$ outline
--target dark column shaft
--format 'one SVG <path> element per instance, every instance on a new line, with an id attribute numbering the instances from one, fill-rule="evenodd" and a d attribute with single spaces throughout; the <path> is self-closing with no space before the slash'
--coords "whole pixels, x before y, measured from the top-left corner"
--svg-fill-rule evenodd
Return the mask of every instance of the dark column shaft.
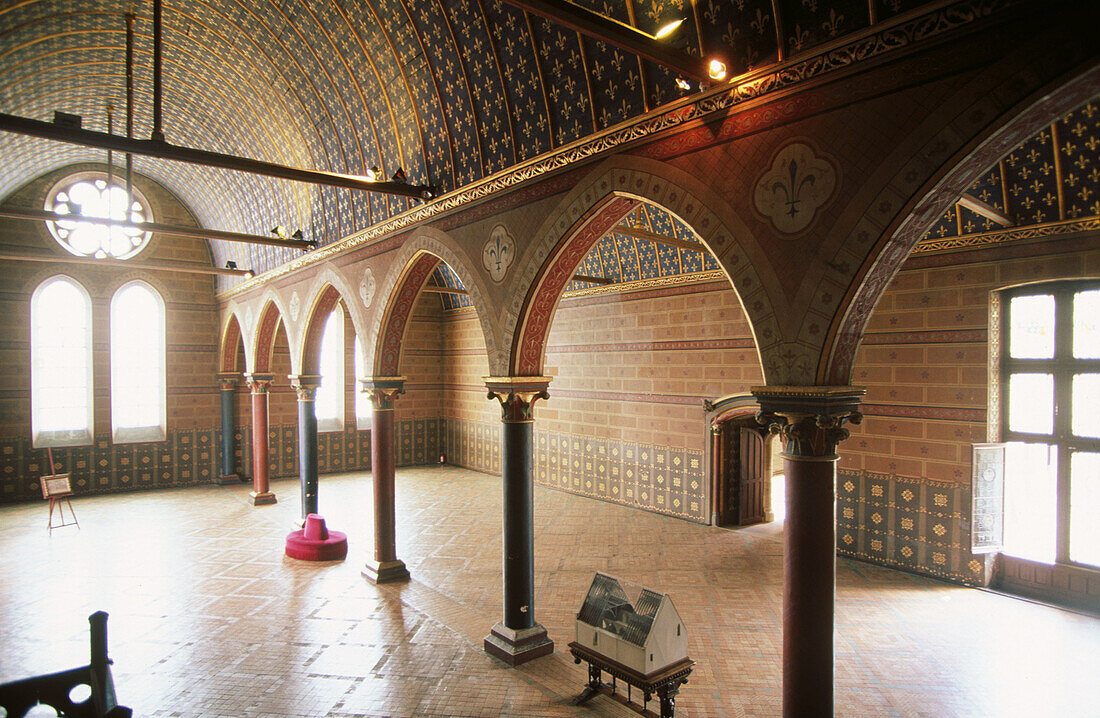
<path id="1" fill-rule="evenodd" d="M 318 499 L 317 424 L 316 420 L 314 402 L 312 398 L 304 399 L 300 397 L 298 406 L 299 442 L 299 455 L 300 477 L 302 496 L 302 512 L 303 520 L 309 513 L 318 513 Z"/>
<path id="2" fill-rule="evenodd" d="M 380 563 L 396 561 L 395 530 L 395 495 L 394 491 L 395 473 L 394 413 L 392 409 L 376 409 L 372 413 L 371 458 L 371 467 L 374 496 L 374 560 Z"/>
<path id="3" fill-rule="evenodd" d="M 234 421 L 234 401 L 235 391 L 233 387 L 226 388 L 222 387 L 220 394 L 221 422 L 222 432 L 221 446 L 222 450 L 221 476 L 229 476 L 234 474 L 234 436 L 235 432 Z"/>
<path id="4" fill-rule="evenodd" d="M 520 630 L 535 626 L 533 612 L 533 463 L 533 422 L 504 422 L 503 427 L 503 563 L 504 623 L 509 629 Z"/>
<path id="5" fill-rule="evenodd" d="M 785 538 L 783 623 L 783 715 L 787 718 L 808 718 L 833 715 L 833 608 L 835 584 L 835 459 L 819 457 L 809 459 L 785 457 L 787 515 L 784 528 Z"/>

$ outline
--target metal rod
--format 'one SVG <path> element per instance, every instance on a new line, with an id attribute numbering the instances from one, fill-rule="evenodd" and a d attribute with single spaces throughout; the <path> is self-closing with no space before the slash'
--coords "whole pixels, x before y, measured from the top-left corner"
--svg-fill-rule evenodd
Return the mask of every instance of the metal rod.
<path id="1" fill-rule="evenodd" d="M 153 19 L 153 127 L 151 137 L 153 141 L 164 142 L 161 120 L 162 75 L 162 0 L 154 0 Z"/>
<path id="2" fill-rule="evenodd" d="M 565 0 L 504 0 L 509 4 L 570 28 L 599 41 L 605 42 L 647 59 L 700 82 L 710 82 L 704 61 L 673 49 L 648 33 Z"/>
<path id="3" fill-rule="evenodd" d="M 125 70 L 126 82 L 127 109 L 126 124 L 126 137 L 131 140 L 133 136 L 134 94 L 133 81 L 134 22 L 135 18 L 133 13 L 126 13 L 126 66 Z M 126 172 L 127 218 L 132 207 L 132 175 L 133 165 L 131 153 L 126 153 Z"/>
<path id="4" fill-rule="evenodd" d="M 107 148 L 140 155 L 279 178 L 308 183 L 340 187 L 429 200 L 441 193 L 437 187 L 393 182 L 372 182 L 363 177 L 323 171 L 294 168 L 258 160 L 174 145 L 161 141 L 133 139 L 79 128 L 70 128 L 43 121 L 0 113 L 0 130 L 96 148 Z"/>
<path id="5" fill-rule="evenodd" d="M 112 150 L 108 148 L 107 153 L 107 199 L 106 203 L 107 207 L 107 216 L 112 217 L 112 196 L 111 189 L 114 179 L 114 171 Z M 113 134 L 113 106 L 109 101 L 106 106 L 107 120 L 107 134 Z"/>
<path id="6" fill-rule="evenodd" d="M 459 288 L 454 288 L 431 285 L 425 285 L 421 291 L 426 293 L 468 295 L 467 290 Z"/>
<path id="7" fill-rule="evenodd" d="M 74 221 L 136 229 L 160 234 L 221 240 L 254 244 L 260 244 L 309 250 L 316 246 L 315 241 L 277 238 L 218 230 L 167 225 L 150 222 L 135 222 L 114 220 L 106 218 L 55 213 L 43 210 L 34 210 L 3 207 L 0 211 L 0 217 L 40 221 Z"/>
<path id="8" fill-rule="evenodd" d="M 149 263 L 135 262 L 131 260 L 102 259 L 87 257 L 48 255 L 36 255 L 16 253 L 0 253 L 0 261 L 19 261 L 91 265 L 121 269 L 138 269 L 209 275 L 224 275 L 248 277 L 255 276 L 252 270 L 231 269 L 198 265 L 189 265 L 182 263 Z"/>
<path id="9" fill-rule="evenodd" d="M 612 279 L 601 277 L 597 277 L 579 274 L 574 274 L 571 280 L 601 285 L 609 285 L 613 283 Z"/>
<path id="10" fill-rule="evenodd" d="M 609 232 L 624 234 L 638 239 L 642 239 L 669 246 L 704 252 L 708 251 L 706 246 L 702 243 L 670 237 L 630 227 L 620 225 L 612 228 Z"/>

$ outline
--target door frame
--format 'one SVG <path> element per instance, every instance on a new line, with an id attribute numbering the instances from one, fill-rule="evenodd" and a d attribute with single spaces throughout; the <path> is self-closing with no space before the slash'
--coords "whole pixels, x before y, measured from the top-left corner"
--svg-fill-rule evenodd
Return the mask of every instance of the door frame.
<path id="1" fill-rule="evenodd" d="M 750 392 L 732 394 L 712 401 L 704 400 L 704 430 L 705 434 L 704 449 L 704 483 L 710 490 L 711 496 L 707 523 L 718 526 L 724 487 L 720 485 L 721 473 L 718 469 L 720 454 L 716 449 L 717 438 L 719 434 L 719 425 L 729 420 L 753 416 L 760 411 L 760 406 L 756 398 Z M 765 451 L 769 451 L 768 472 L 771 468 L 770 442 L 765 439 Z M 769 502 L 766 520 L 771 520 L 772 511 Z"/>

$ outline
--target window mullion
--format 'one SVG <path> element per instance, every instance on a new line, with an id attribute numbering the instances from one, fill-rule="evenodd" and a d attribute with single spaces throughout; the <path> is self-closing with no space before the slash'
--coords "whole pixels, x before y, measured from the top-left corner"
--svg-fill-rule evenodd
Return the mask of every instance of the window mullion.
<path id="1" fill-rule="evenodd" d="M 1072 309 L 1072 291 L 1063 290 L 1055 293 L 1056 305 L 1056 320 L 1055 324 L 1056 342 L 1055 365 L 1052 369 L 1054 374 L 1055 410 L 1054 440 L 1057 447 L 1057 471 L 1056 494 L 1057 518 L 1055 556 L 1057 563 L 1069 562 L 1070 522 L 1070 454 L 1068 443 L 1072 439 L 1071 418 L 1073 362 L 1072 357 L 1072 336 L 1073 332 Z"/>

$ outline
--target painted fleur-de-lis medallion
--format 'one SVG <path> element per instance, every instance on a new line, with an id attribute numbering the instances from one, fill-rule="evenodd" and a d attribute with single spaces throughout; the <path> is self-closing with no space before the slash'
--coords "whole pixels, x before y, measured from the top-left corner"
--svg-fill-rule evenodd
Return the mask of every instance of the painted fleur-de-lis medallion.
<path id="1" fill-rule="evenodd" d="M 488 240 L 484 246 L 483 253 L 483 265 L 495 282 L 501 282 L 514 259 L 515 249 L 514 240 L 503 225 L 496 225 L 491 232 Z"/>
<path id="2" fill-rule="evenodd" d="M 771 221 L 772 225 L 780 232 L 786 234 L 795 234 L 809 226 L 818 210 L 830 199 L 836 186 L 836 171 L 829 161 L 819 156 L 806 144 L 795 142 L 784 147 L 776 156 L 771 168 L 759 178 L 755 186 L 754 203 L 757 210 Z"/>

